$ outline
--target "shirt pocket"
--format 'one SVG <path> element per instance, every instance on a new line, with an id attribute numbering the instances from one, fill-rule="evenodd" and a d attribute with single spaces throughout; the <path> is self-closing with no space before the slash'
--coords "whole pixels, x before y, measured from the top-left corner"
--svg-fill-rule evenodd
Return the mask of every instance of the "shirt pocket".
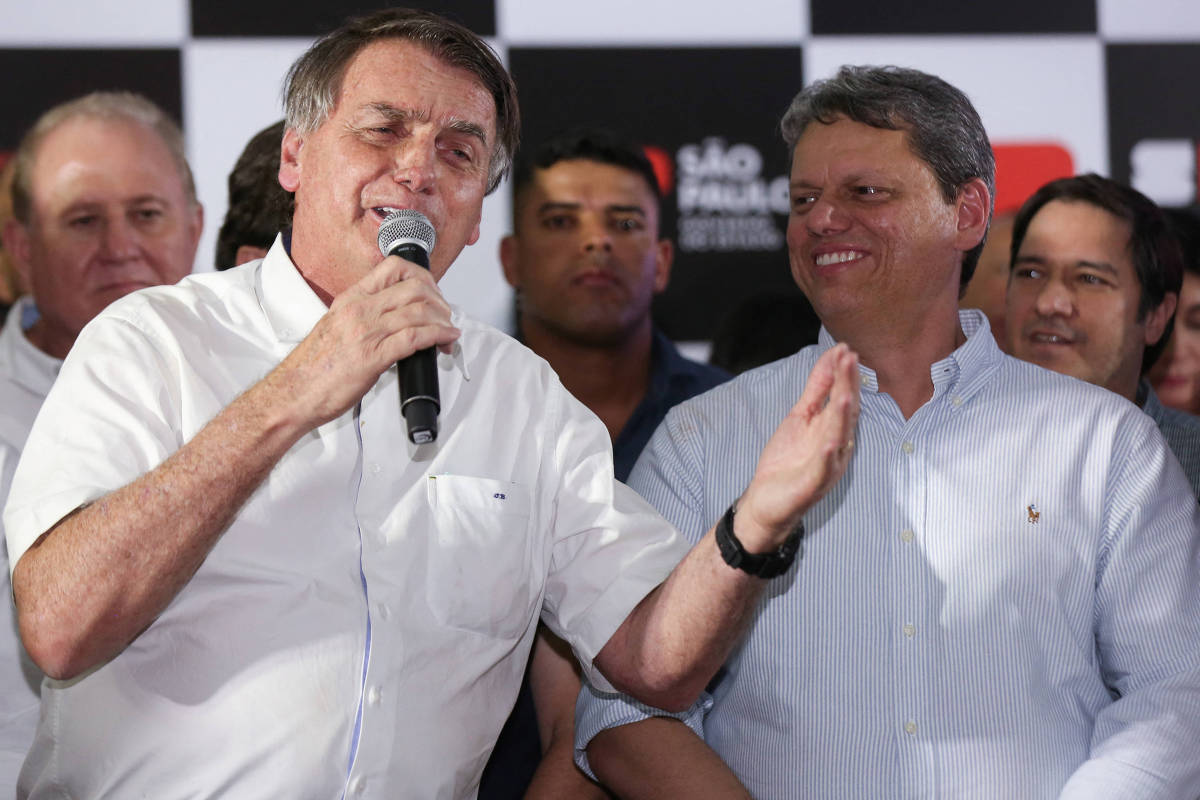
<path id="1" fill-rule="evenodd" d="M 439 623 L 497 638 L 514 639 L 523 634 L 535 614 L 534 603 L 540 591 L 533 578 L 530 562 L 531 545 L 529 533 L 531 493 L 527 486 L 493 479 L 441 474 L 428 478 L 428 499 L 433 512 L 436 536 L 428 544 L 426 594 L 433 614 Z"/>

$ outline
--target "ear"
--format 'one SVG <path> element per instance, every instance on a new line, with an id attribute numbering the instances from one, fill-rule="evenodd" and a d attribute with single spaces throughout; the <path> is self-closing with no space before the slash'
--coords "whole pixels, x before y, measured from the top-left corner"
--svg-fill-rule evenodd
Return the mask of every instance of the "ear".
<path id="1" fill-rule="evenodd" d="M 957 249 L 963 252 L 969 251 L 982 241 L 987 230 L 991 206 L 991 198 L 986 183 L 980 178 L 973 178 L 965 183 L 960 189 L 955 203 L 957 218 L 957 235 L 956 239 Z"/>
<path id="2" fill-rule="evenodd" d="M 656 261 L 654 287 L 654 293 L 659 294 L 665 290 L 669 282 L 674 252 L 672 241 L 666 239 L 658 240 L 655 255 Z"/>
<path id="3" fill-rule="evenodd" d="M 190 232 L 193 244 L 193 249 L 197 247 L 199 243 L 203 229 L 204 215 L 204 210 L 202 204 L 196 201 L 193 212 L 189 220 Z"/>
<path id="4" fill-rule="evenodd" d="M 281 186 L 288 192 L 295 192 L 300 184 L 301 174 L 300 156 L 303 145 L 303 137 L 293 129 L 289 128 L 284 133 L 281 145 L 281 151 L 280 166 L 278 178 Z"/>
<path id="5" fill-rule="evenodd" d="M 26 227 L 15 219 L 9 219 L 0 232 L 3 240 L 5 250 L 10 253 L 13 265 L 21 284 L 21 290 L 26 293 L 32 291 L 31 248 L 31 238 Z"/>
<path id="6" fill-rule="evenodd" d="M 236 251 L 234 261 L 234 266 L 240 265 L 258 259 L 265 258 L 268 252 L 266 248 L 249 245 L 240 245 Z"/>
<path id="7" fill-rule="evenodd" d="M 1178 301 L 1178 294 L 1171 292 L 1167 292 L 1159 306 L 1149 311 L 1146 316 L 1143 324 L 1144 328 L 1144 343 L 1148 346 L 1156 344 L 1162 336 L 1168 323 L 1176 309 Z"/>
<path id="8" fill-rule="evenodd" d="M 519 279 L 517 267 L 519 260 L 519 241 L 516 236 L 511 234 L 501 238 L 499 254 L 504 276 L 508 284 L 515 289 L 519 289 Z"/>
<path id="9" fill-rule="evenodd" d="M 481 217 L 477 217 L 472 232 L 466 242 L 466 246 L 474 245 L 478 240 L 480 236 L 480 225 Z"/>

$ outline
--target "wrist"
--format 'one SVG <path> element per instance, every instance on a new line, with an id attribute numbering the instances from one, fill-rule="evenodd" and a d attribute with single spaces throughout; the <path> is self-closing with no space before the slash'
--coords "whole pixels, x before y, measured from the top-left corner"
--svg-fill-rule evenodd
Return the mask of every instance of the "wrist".
<path id="1" fill-rule="evenodd" d="M 745 545 L 734 529 L 737 503 L 735 502 L 727 511 L 715 528 L 715 540 L 722 559 L 731 567 L 742 570 L 756 577 L 767 579 L 775 577 L 788 571 L 801 548 L 801 539 L 804 533 L 803 521 L 799 522 L 778 544 L 761 550 Z"/>

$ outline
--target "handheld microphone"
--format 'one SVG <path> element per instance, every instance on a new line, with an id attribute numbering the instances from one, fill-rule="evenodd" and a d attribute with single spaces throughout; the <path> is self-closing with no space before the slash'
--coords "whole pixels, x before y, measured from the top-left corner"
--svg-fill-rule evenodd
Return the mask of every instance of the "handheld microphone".
<path id="1" fill-rule="evenodd" d="M 401 410 L 407 424 L 408 438 L 415 444 L 433 443 L 437 437 L 440 402 L 435 348 L 431 347 L 416 352 L 398 362 Z M 388 214 L 381 226 L 378 235 L 378 246 L 384 256 L 396 255 L 429 270 L 429 255 L 436 241 L 436 232 L 429 220 L 420 212 L 412 209 L 401 209 Z"/>

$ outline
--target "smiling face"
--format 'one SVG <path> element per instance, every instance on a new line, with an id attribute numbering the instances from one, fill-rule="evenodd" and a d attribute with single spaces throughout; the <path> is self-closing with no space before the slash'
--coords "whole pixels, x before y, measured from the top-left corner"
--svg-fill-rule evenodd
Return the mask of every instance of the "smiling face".
<path id="1" fill-rule="evenodd" d="M 63 358 L 83 326 L 113 301 L 138 288 L 177 282 L 191 272 L 202 223 L 202 211 L 188 199 L 179 170 L 167 147 L 152 129 L 137 122 L 78 116 L 61 123 L 39 143 L 30 175 L 31 205 L 29 226 L 13 223 L 8 232 L 14 255 L 30 287 L 42 317 L 29 332 L 30 340 L 50 355 Z"/>
<path id="2" fill-rule="evenodd" d="M 1171 293 L 1162 305 L 1138 319 L 1141 290 L 1130 247 L 1131 224 L 1107 211 L 1088 202 L 1052 200 L 1032 217 L 1015 259 L 1007 294 L 1009 352 L 1017 357 L 1107 388 L 1133 401 L 1140 373 L 1144 349 L 1158 340 L 1175 305 L 1175 296 Z"/>
<path id="3" fill-rule="evenodd" d="M 495 136 L 495 105 L 489 92 L 469 72 L 447 65 L 416 44 L 400 39 L 385 39 L 364 47 L 347 66 L 333 112 L 315 131 L 306 134 L 289 129 L 284 135 L 280 182 L 286 190 L 297 192 L 291 256 L 304 276 L 327 301 L 358 280 L 382 259 L 376 241 L 380 224 L 389 211 L 408 207 L 422 212 L 437 230 L 437 243 L 430 260 L 435 279 L 444 274 L 463 247 L 478 240 L 481 209 Z"/>
<path id="4" fill-rule="evenodd" d="M 791 207 L 787 235 L 792 274 L 828 328 L 841 339 L 847 326 L 886 325 L 889 321 L 939 313 L 952 316 L 956 313 L 963 252 L 981 241 L 989 205 L 986 187 L 977 179 L 966 184 L 955 202 L 947 203 L 929 166 L 910 150 L 905 131 L 880 129 L 842 118 L 831 124 L 812 123 L 804 130 L 794 149 L 791 176 Z"/>
<path id="5" fill-rule="evenodd" d="M 621 166 L 573 158 L 536 170 L 529 185 L 519 194 L 515 235 L 505 239 L 500 253 L 507 281 L 519 292 L 522 323 L 528 337 L 535 330 L 580 343 L 599 345 L 617 345 L 638 330 L 649 330 L 651 298 L 667 286 L 672 252 L 670 242 L 658 239 L 658 202 L 642 175 Z"/>
<path id="6" fill-rule="evenodd" d="M 1185 270 L 1174 330 L 1169 344 L 1148 376 L 1163 404 L 1194 415 L 1200 415 L 1200 276 Z"/>

